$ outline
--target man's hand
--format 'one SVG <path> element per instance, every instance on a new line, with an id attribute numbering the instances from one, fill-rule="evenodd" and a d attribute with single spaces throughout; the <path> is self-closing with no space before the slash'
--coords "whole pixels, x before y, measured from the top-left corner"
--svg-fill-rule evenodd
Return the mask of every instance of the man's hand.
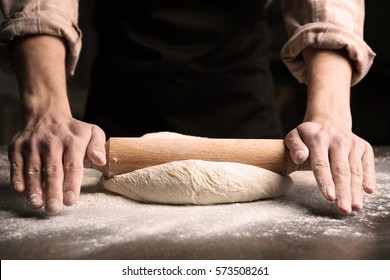
<path id="1" fill-rule="evenodd" d="M 336 206 L 342 214 L 350 214 L 352 210 L 358 211 L 362 209 L 364 196 L 363 192 L 370 193 L 374 192 L 375 180 L 374 153 L 371 147 L 367 142 L 355 135 L 349 130 L 336 129 L 339 124 L 331 125 L 325 125 L 313 122 L 304 122 L 288 134 L 285 139 L 285 142 L 290 151 L 291 157 L 296 164 L 301 164 L 310 156 L 311 164 L 314 175 L 322 193 L 328 201 L 336 201 Z"/>
<path id="2" fill-rule="evenodd" d="M 18 37 L 13 45 L 13 61 L 21 95 L 22 121 L 22 129 L 11 141 L 8 152 L 11 169 L 11 184 L 15 191 L 26 194 L 30 205 L 34 209 L 38 209 L 44 206 L 47 213 L 55 214 L 61 211 L 63 204 L 72 205 L 78 199 L 83 173 L 83 159 L 86 154 L 96 165 L 104 165 L 106 161 L 105 154 L 105 134 L 99 127 L 76 120 L 72 116 L 67 96 L 65 61 L 65 46 L 61 38 L 43 35 Z"/>
<path id="3" fill-rule="evenodd" d="M 310 157 L 313 172 L 322 193 L 330 201 L 335 201 L 337 207 L 342 214 L 348 215 L 354 210 L 359 211 L 363 206 L 364 193 L 373 193 L 375 185 L 375 173 L 374 154 L 371 145 L 352 132 L 352 120 L 350 110 L 350 99 L 351 66 L 347 57 L 343 51 L 330 51 L 308 48 L 303 53 L 306 65 L 307 77 L 308 95 L 306 111 L 303 123 L 298 126 L 286 135 L 285 143 L 295 164 L 300 164 Z"/>
<path id="4" fill-rule="evenodd" d="M 25 128 L 15 135 L 9 147 L 8 153 L 11 169 L 11 185 L 16 192 L 26 194 L 31 209 L 39 209 L 44 206 L 47 213 L 56 214 L 62 210 L 63 205 L 70 206 L 77 201 L 80 191 L 83 175 L 83 162 L 85 154 L 97 165 L 105 165 L 105 134 L 99 127 L 70 118 L 50 114 L 37 120 L 32 120 Z"/>

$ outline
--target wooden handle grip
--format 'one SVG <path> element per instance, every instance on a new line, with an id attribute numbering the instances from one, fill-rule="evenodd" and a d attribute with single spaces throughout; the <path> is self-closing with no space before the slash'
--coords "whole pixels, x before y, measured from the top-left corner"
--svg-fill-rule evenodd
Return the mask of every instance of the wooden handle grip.
<path id="1" fill-rule="evenodd" d="M 85 164 L 86 167 L 91 167 L 99 170 L 109 177 L 133 171 L 137 169 L 179 160 L 197 159 L 210 161 L 225 162 L 236 162 L 255 166 L 270 170 L 285 176 L 296 170 L 305 169 L 310 169 L 310 164 L 308 163 L 301 167 L 293 163 L 283 140 L 263 139 L 218 139 L 198 137 L 160 138 L 145 138 L 112 138 L 108 140 L 106 144 L 107 156 L 107 164 L 103 167 Z"/>

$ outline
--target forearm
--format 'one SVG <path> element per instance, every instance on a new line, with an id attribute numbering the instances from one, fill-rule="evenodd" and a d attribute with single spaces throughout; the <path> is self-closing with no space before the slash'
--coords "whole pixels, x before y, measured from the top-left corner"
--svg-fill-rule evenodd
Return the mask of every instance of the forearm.
<path id="1" fill-rule="evenodd" d="M 309 47 L 320 49 L 337 50 L 344 50 L 351 62 L 353 69 L 351 83 L 352 85 L 358 83 L 366 74 L 372 65 L 375 54 L 363 39 L 363 32 L 365 11 L 364 4 L 364 0 L 282 0 L 284 18 L 289 39 L 283 47 L 281 51 L 281 56 L 286 65 L 299 82 L 307 83 L 307 74 L 306 63 L 302 58 L 302 51 Z"/>
<path id="2" fill-rule="evenodd" d="M 66 66 L 67 74 L 73 75 L 77 63 L 81 47 L 81 31 L 78 27 L 78 0 L 55 1 L 51 0 L 21 0 L 17 1 L 13 0 L 0 0 L 0 6 L 3 17 L 0 28 L 0 66 L 5 72 L 10 73 L 14 72 L 14 67 L 10 52 L 12 43 L 19 38 L 29 35 L 49 35 L 62 38 L 66 44 Z"/>
<path id="3" fill-rule="evenodd" d="M 285 142 L 295 163 L 300 164 L 310 157 L 312 170 L 321 191 L 329 201 L 335 201 L 337 207 L 341 213 L 348 215 L 353 210 L 357 211 L 363 208 L 363 192 L 372 193 L 375 185 L 375 168 L 373 151 L 370 144 L 352 132 L 352 121 L 350 109 L 350 91 L 352 75 L 352 69 L 350 61 L 343 51 L 337 51 L 307 48 L 302 53 L 303 58 L 307 72 L 307 84 L 308 94 L 306 111 L 304 122 L 288 133 L 285 138 Z"/>
<path id="4" fill-rule="evenodd" d="M 326 50 L 307 48 L 302 52 L 307 70 L 307 92 L 308 94 L 305 121 L 309 121 L 332 122 L 332 126 L 336 123 L 351 128 L 352 124 L 350 109 L 350 93 L 352 73 L 352 68 L 350 62 L 346 53 L 341 50 L 340 51 Z"/>
<path id="5" fill-rule="evenodd" d="M 20 131 L 14 136 L 9 145 L 8 154 L 10 165 L 10 172 L 11 184 L 16 192 L 26 194 L 31 209 L 40 209 L 43 205 L 47 213 L 56 214 L 66 205 L 71 205 L 75 203 L 79 195 L 83 172 L 83 160 L 86 155 L 97 165 L 105 165 L 105 134 L 99 127 L 73 119 L 67 97 L 65 60 L 66 48 L 61 38 L 55 36 L 39 35 L 19 37 L 13 44 L 12 53 L 13 63 L 20 89 L 22 103 L 23 125 Z"/>
<path id="6" fill-rule="evenodd" d="M 67 98 L 65 60 L 66 52 L 64 42 L 58 37 L 42 35 L 37 35 L 33 36 L 25 36 L 20 38 L 15 41 L 12 47 L 12 56 L 21 96 L 23 117 L 24 125 L 32 118 L 37 118 L 49 112 L 54 112 L 67 114 L 71 114 L 69 103 Z"/>

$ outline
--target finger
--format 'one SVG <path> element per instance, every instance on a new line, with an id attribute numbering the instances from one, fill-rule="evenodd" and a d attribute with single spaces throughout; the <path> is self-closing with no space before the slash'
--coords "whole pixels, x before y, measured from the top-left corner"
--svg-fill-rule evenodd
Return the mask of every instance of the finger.
<path id="1" fill-rule="evenodd" d="M 350 172 L 351 176 L 350 180 L 351 184 L 351 198 L 352 210 L 358 211 L 362 209 L 363 205 L 363 187 L 362 189 L 363 181 L 363 171 L 362 160 L 360 154 L 361 153 L 356 153 L 354 149 L 349 156 L 350 166 Z"/>
<path id="2" fill-rule="evenodd" d="M 330 154 L 331 170 L 336 192 L 336 204 L 338 209 L 341 213 L 346 215 L 350 214 L 352 210 L 351 207 L 351 177 L 349 161 L 349 149 L 345 148 L 349 146 L 347 146 L 339 139 L 334 142 L 334 146 L 330 150 Z"/>
<path id="3" fill-rule="evenodd" d="M 363 173 L 363 188 L 366 193 L 373 193 L 375 190 L 376 181 L 375 176 L 376 171 L 375 170 L 375 166 L 374 153 L 370 145 L 366 150 L 362 157 Z"/>
<path id="4" fill-rule="evenodd" d="M 312 155 L 312 160 L 311 165 L 315 179 L 322 193 L 326 199 L 333 202 L 336 198 L 335 186 L 332 177 L 329 160 L 327 155 L 318 153 L 318 155 Z"/>
<path id="5" fill-rule="evenodd" d="M 83 158 L 84 152 L 75 150 L 71 147 L 67 147 L 64 152 L 64 160 L 63 158 L 64 166 L 64 171 L 63 194 L 63 202 L 67 207 L 76 203 L 79 197 L 82 181 L 84 169 L 83 166 Z"/>
<path id="6" fill-rule="evenodd" d="M 27 152 L 24 157 L 26 159 L 25 176 L 25 184 L 27 197 L 29 205 L 33 209 L 40 209 L 44 205 L 43 194 L 43 179 L 42 172 L 43 168 L 41 159 L 38 153 L 34 152 Z"/>
<path id="7" fill-rule="evenodd" d="M 313 172 L 313 174 L 320 189 L 325 198 L 330 201 L 334 201 L 336 197 L 335 192 L 335 187 L 332 176 L 329 159 L 329 142 L 328 137 L 324 133 L 318 132 L 313 137 L 308 140 L 308 147 L 310 151 L 311 168 Z"/>
<path id="8" fill-rule="evenodd" d="M 106 151 L 105 147 L 106 139 L 105 135 L 102 129 L 97 126 L 92 126 L 91 135 L 91 139 L 88 145 L 87 150 L 87 155 L 93 163 L 97 165 L 102 166 L 106 164 Z"/>
<path id="9" fill-rule="evenodd" d="M 290 155 L 292 159 L 295 164 L 301 164 L 307 160 L 309 156 L 309 150 L 308 148 L 302 140 L 299 133 L 297 129 L 295 129 L 290 132 L 289 132 L 285 138 L 285 143 L 290 152 Z"/>
<path id="10" fill-rule="evenodd" d="M 49 214 L 53 215 L 58 213 L 62 210 L 63 206 L 63 184 L 64 178 L 62 156 L 63 155 L 62 146 L 56 141 L 48 137 L 48 138 L 44 140 L 42 144 L 44 168 L 45 196 L 45 211 Z"/>
<path id="11" fill-rule="evenodd" d="M 11 185 L 14 190 L 18 193 L 22 193 L 25 189 L 24 172 L 24 161 L 22 153 L 17 150 L 15 150 L 10 144 L 10 147 L 8 151 L 8 156 L 10 164 L 10 173 Z"/>

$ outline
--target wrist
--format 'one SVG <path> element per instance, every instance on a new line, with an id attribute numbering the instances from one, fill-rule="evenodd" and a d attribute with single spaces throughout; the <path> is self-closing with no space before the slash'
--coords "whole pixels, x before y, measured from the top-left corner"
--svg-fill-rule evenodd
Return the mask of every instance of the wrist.
<path id="1" fill-rule="evenodd" d="M 68 99 L 65 91 L 64 93 L 61 92 L 45 88 L 41 90 L 33 90 L 30 92 L 24 91 L 21 95 L 21 103 L 22 119 L 24 123 L 28 122 L 31 119 L 38 119 L 47 116 L 51 115 L 55 118 L 61 115 L 66 115 L 71 116 L 71 111 Z"/>
<path id="2" fill-rule="evenodd" d="M 303 122 L 312 122 L 321 124 L 325 126 L 329 126 L 350 129 L 348 130 L 352 129 L 352 117 L 350 113 L 351 112 L 313 112 L 309 110 L 307 110 L 305 114 Z"/>

